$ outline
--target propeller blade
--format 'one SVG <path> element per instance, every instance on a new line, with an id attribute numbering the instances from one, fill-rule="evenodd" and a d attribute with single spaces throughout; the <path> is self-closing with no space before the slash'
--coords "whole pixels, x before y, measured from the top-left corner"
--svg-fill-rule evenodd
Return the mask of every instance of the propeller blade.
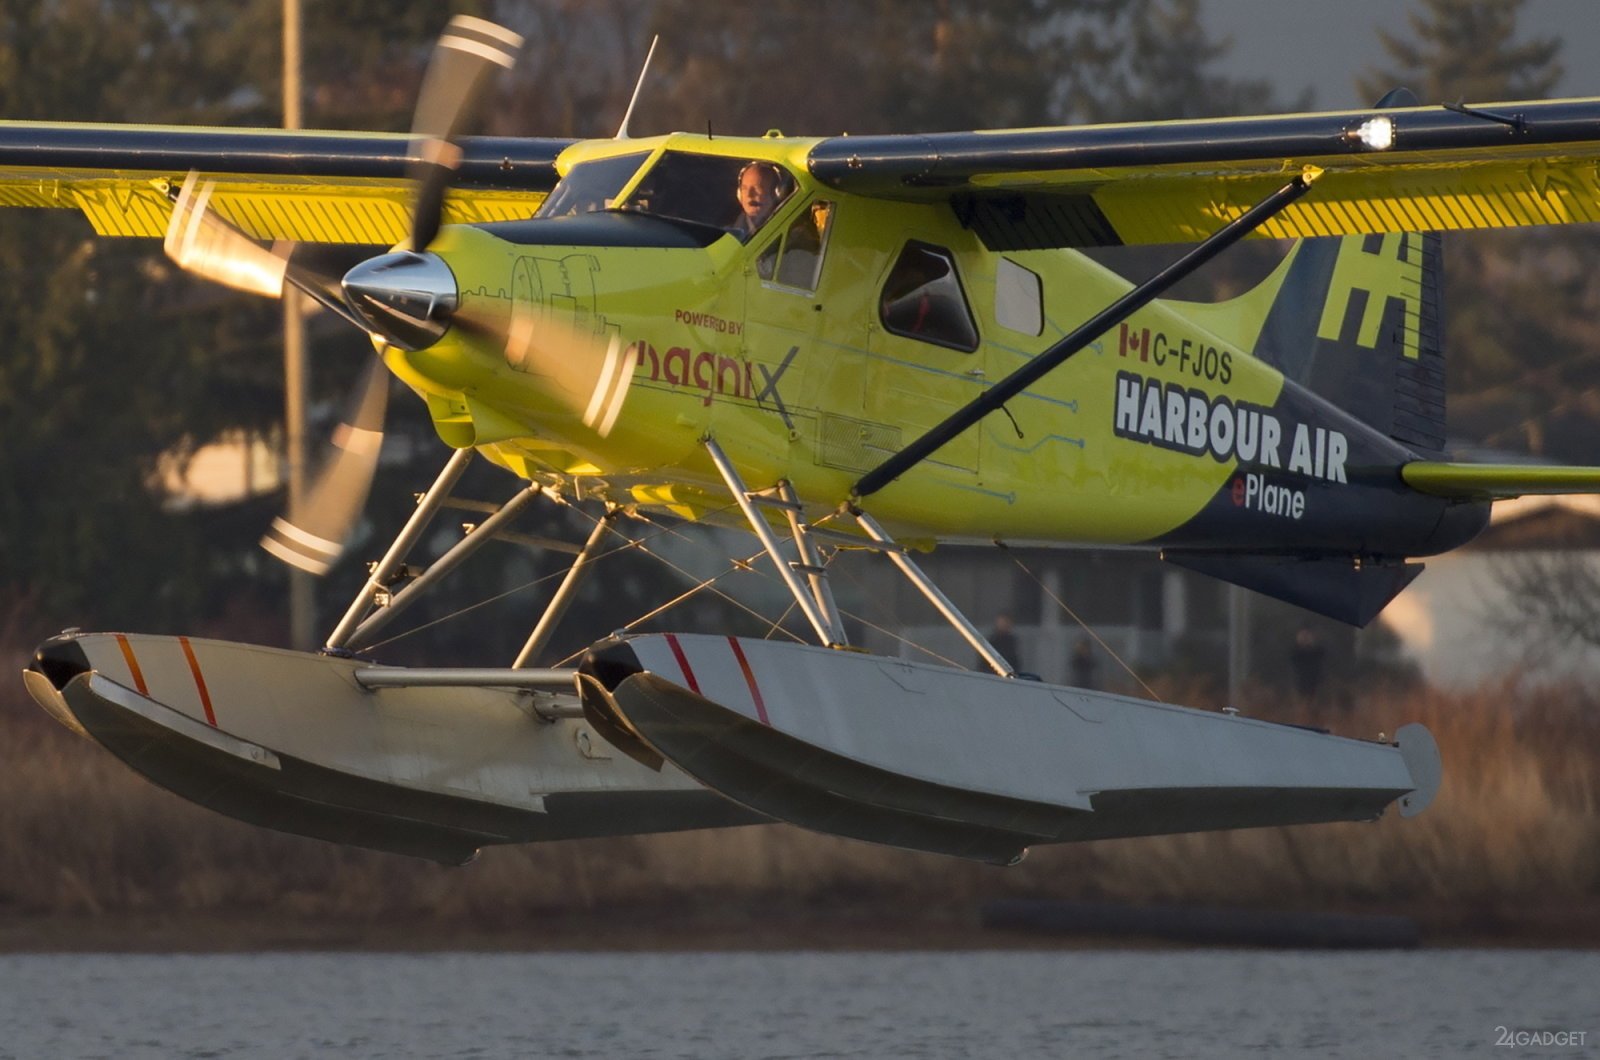
<path id="1" fill-rule="evenodd" d="M 520 35 L 488 21 L 459 14 L 452 19 L 435 47 L 414 114 L 411 176 L 416 186 L 410 245 L 416 251 L 426 250 L 436 236 L 441 222 L 444 197 L 462 158 L 455 139 L 480 104 L 491 75 L 498 69 L 512 69 L 524 42 Z"/>
<path id="2" fill-rule="evenodd" d="M 345 303 L 339 278 L 353 264 L 371 256 L 378 248 L 363 246 L 305 246 L 285 241 L 266 248 L 219 216 L 209 205 L 215 182 L 200 182 L 197 172 L 191 171 L 176 195 L 163 246 L 168 256 L 185 271 L 228 287 L 276 299 L 281 297 L 286 282 L 367 333 L 371 330 Z"/>
<path id="3" fill-rule="evenodd" d="M 191 170 L 178 193 L 164 240 L 164 249 L 168 257 L 186 271 L 231 288 L 274 298 L 280 298 L 287 272 L 288 259 L 260 245 L 214 214 L 208 206 L 215 183 L 199 183 L 197 172 Z"/>
<path id="4" fill-rule="evenodd" d="M 581 419 L 583 423 L 604 438 L 611 432 L 625 402 L 640 355 L 636 344 L 625 345 L 619 330 L 584 327 L 532 300 L 516 299 L 509 317 L 483 318 L 474 313 L 457 311 L 450 320 L 462 328 L 491 338 L 502 345 L 507 363 L 541 379 L 543 389 Z"/>
<path id="5" fill-rule="evenodd" d="M 301 511 L 277 517 L 259 544 L 270 553 L 292 566 L 319 576 L 327 572 L 342 552 L 344 543 L 363 510 L 377 467 L 389 388 L 389 373 L 381 360 L 374 358 L 360 389 L 360 399 L 336 430 L 333 439 L 333 452 L 308 494 Z"/>

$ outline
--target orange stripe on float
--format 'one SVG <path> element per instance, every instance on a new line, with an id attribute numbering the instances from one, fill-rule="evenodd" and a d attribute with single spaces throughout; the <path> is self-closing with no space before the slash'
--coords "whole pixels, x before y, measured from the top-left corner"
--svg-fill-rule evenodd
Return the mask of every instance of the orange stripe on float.
<path id="1" fill-rule="evenodd" d="M 700 695 L 700 688 L 686 656 L 680 645 L 676 636 L 670 633 L 663 635 L 681 670 L 692 692 Z"/>
<path id="2" fill-rule="evenodd" d="M 205 713 L 206 721 L 213 727 L 217 727 L 217 722 L 207 688 L 188 638 L 180 636 L 178 639 L 195 681 L 200 701 Z"/>
<path id="3" fill-rule="evenodd" d="M 770 721 L 764 705 L 764 701 L 758 687 L 751 667 L 737 639 L 729 635 L 728 641 L 745 677 L 755 707 L 759 718 L 762 723 L 770 726 Z"/>
<path id="4" fill-rule="evenodd" d="M 149 691 L 140 668 L 127 637 L 121 634 L 116 634 L 115 638 L 131 673 L 137 691 L 142 695 L 149 697 Z"/>

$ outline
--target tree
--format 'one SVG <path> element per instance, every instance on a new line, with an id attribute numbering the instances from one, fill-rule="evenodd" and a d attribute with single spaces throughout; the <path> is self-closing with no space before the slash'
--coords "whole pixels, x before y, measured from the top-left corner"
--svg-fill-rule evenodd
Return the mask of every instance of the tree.
<path id="1" fill-rule="evenodd" d="M 9 341 L 0 355 L 0 417 L 6 425 L 0 472 L 0 595 L 35 601 L 41 629 L 64 622 L 189 629 L 259 579 L 254 543 L 266 519 L 237 519 L 233 512 L 168 512 L 154 480 L 163 458 L 236 430 L 262 435 L 276 432 L 283 411 L 276 306 L 191 279 L 172 267 L 153 240 L 96 240 L 81 217 L 67 211 L 8 212 L 0 232 L 0 325 Z M 103 0 L 6 0 L 0 4 L 0 113 L 11 119 L 247 124 L 276 124 L 279 114 L 278 0 L 224 6 L 184 0 L 129 5 Z M 448 15 L 424 5 L 393 11 L 377 3 L 334 4 L 308 3 L 306 18 L 313 121 L 403 128 L 431 41 Z M 328 358 L 331 394 L 371 356 L 359 334 L 339 335 L 354 356 Z M 380 87 L 365 94 L 337 89 L 364 78 Z M 267 566 L 269 591 L 282 577 Z"/>
<path id="2" fill-rule="evenodd" d="M 1386 71 L 1370 71 L 1357 80 L 1361 94 L 1375 100 L 1397 85 L 1408 85 L 1423 102 L 1521 100 L 1548 97 L 1563 74 L 1558 60 L 1560 42 L 1556 37 L 1517 42 L 1517 20 L 1527 0 L 1421 0 L 1421 10 L 1408 14 L 1411 38 L 1379 29 L 1379 40 L 1392 66 Z"/>

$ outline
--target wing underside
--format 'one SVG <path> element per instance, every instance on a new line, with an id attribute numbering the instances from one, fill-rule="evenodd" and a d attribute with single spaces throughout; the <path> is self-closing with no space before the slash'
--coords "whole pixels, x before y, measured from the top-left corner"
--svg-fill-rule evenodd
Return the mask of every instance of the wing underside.
<path id="1" fill-rule="evenodd" d="M 220 217 L 257 239 L 391 245 L 407 236 L 413 189 L 407 178 L 409 138 L 385 134 L 287 132 L 278 130 L 18 123 L 0 123 L 0 206 L 78 209 L 101 236 L 161 237 L 167 228 L 171 197 L 190 170 L 200 171 L 214 185 L 209 205 Z M 554 158 L 569 141 L 480 137 L 464 139 L 461 174 L 444 207 L 446 223 L 474 223 L 522 219 L 531 215 L 557 180 Z"/>

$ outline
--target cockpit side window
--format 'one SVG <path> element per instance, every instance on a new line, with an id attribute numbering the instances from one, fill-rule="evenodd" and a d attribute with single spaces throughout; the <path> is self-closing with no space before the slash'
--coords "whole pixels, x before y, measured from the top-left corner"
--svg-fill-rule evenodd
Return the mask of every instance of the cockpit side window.
<path id="1" fill-rule="evenodd" d="M 563 217 L 603 210 L 614 206 L 616 197 L 632 178 L 649 153 L 635 153 L 576 164 L 546 198 L 534 216 L 541 218 Z"/>
<path id="2" fill-rule="evenodd" d="M 948 249 L 916 241 L 909 241 L 886 279 L 880 302 L 880 317 L 885 329 L 892 333 L 964 352 L 974 352 L 978 346 L 978 335 L 973 317 L 957 273 L 953 256 Z"/>
<path id="3" fill-rule="evenodd" d="M 818 281 L 824 252 L 830 231 L 834 210 L 834 202 L 818 200 L 810 203 L 791 224 L 784 237 L 782 254 L 775 271 L 762 275 L 780 285 L 806 291 L 815 291 Z"/>

